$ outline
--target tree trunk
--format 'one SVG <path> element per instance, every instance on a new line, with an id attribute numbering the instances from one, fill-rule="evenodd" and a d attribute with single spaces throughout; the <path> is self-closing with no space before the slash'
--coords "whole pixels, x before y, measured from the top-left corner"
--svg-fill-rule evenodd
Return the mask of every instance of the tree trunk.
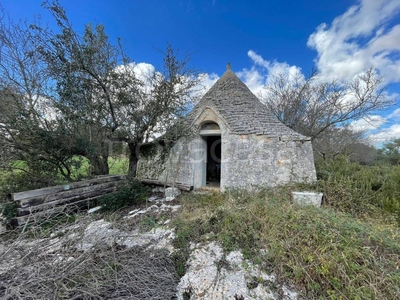
<path id="1" fill-rule="evenodd" d="M 137 144 L 135 143 L 128 143 L 129 151 L 129 174 L 133 176 L 134 177 L 136 177 L 137 173 L 137 169 L 139 157 L 139 148 Z"/>
<path id="2" fill-rule="evenodd" d="M 89 158 L 89 159 L 91 167 L 91 175 L 108 175 L 109 173 L 108 156 L 103 157 L 96 156 Z"/>

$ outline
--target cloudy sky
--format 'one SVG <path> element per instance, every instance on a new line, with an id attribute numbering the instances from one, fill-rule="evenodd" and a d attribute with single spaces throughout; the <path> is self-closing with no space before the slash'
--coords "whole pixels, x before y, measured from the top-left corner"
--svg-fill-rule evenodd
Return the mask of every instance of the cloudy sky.
<path id="1" fill-rule="evenodd" d="M 400 96 L 400 0 L 311 0 L 305 1 L 283 0 L 257 0 L 253 1 L 221 0 L 60 0 L 75 28 L 81 32 L 85 23 L 103 23 L 112 42 L 120 37 L 129 56 L 136 62 L 160 66 L 162 57 L 158 49 L 165 48 L 167 41 L 183 53 L 188 52 L 192 53 L 191 67 L 203 72 L 204 84 L 207 88 L 224 73 L 227 62 L 231 62 L 232 68 L 255 93 L 259 92 L 268 80 L 268 75 L 275 73 L 293 73 L 299 71 L 306 75 L 314 68 L 319 70 L 324 79 L 350 79 L 369 67 L 374 67 L 384 78 L 389 86 L 390 97 Z M 352 125 L 356 128 L 369 129 L 372 138 L 378 143 L 391 138 L 400 138 L 400 107 L 396 106 L 389 110 L 375 113 L 365 120 L 358 120 Z M 1 4 L 4 10 L 13 20 L 24 19 L 32 20 L 33 15 L 40 15 L 43 23 L 54 24 L 47 12 L 40 7 L 43 0 L 2 0 Z"/>

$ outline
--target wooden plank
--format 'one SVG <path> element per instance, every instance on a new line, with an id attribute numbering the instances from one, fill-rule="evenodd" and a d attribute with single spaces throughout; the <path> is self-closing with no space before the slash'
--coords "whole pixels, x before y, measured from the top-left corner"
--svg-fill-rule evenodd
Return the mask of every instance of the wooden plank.
<path id="1" fill-rule="evenodd" d="M 189 185 L 185 185 L 178 183 L 169 183 L 157 180 L 149 179 L 139 179 L 142 183 L 147 184 L 159 185 L 162 186 L 175 187 L 181 190 L 187 191 L 191 191 L 193 188 L 193 186 Z"/>
<path id="2" fill-rule="evenodd" d="M 18 213 L 18 216 L 22 216 L 53 208 L 60 205 L 63 205 L 94 197 L 96 196 L 99 197 L 105 194 L 116 191 L 116 186 L 111 186 L 103 189 L 95 190 L 90 191 L 69 197 L 60 199 L 42 204 L 34 206 L 19 208 L 17 209 Z"/>
<path id="3" fill-rule="evenodd" d="M 88 205 L 96 200 L 99 196 L 90 198 L 89 198 L 72 203 L 61 206 L 58 206 L 46 211 L 41 211 L 36 213 L 18 217 L 14 218 L 10 223 L 14 226 L 20 226 L 29 223 L 43 221 L 46 219 L 50 219 L 61 213 L 75 212 L 83 207 Z"/>
<path id="4" fill-rule="evenodd" d="M 74 189 L 82 187 L 90 186 L 102 183 L 121 180 L 125 178 L 125 175 L 111 175 L 113 176 L 108 176 L 96 178 L 88 180 L 62 185 L 55 186 L 51 187 L 28 191 L 16 193 L 11 193 L 11 197 L 14 201 L 23 200 L 21 199 L 31 198 L 39 196 L 52 194 L 55 193 Z"/>
<path id="5" fill-rule="evenodd" d="M 65 198 L 69 198 L 78 195 L 85 194 L 90 192 L 109 188 L 117 186 L 120 181 L 112 181 L 95 185 L 87 186 L 66 191 L 33 197 L 20 200 L 16 200 L 19 207 L 23 208 L 40 205 L 46 203 L 51 202 Z"/>

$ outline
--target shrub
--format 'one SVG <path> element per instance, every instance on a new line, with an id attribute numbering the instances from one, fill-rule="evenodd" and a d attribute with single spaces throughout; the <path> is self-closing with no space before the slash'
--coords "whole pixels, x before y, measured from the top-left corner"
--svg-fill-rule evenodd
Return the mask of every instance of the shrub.
<path id="1" fill-rule="evenodd" d="M 98 200 L 98 204 L 102 206 L 102 211 L 114 211 L 127 206 L 133 205 L 137 205 L 145 202 L 150 193 L 149 187 L 144 186 L 139 180 L 133 179 L 132 180 L 128 180 L 119 185 L 116 192 L 108 194 L 101 196 Z"/>
<path id="2" fill-rule="evenodd" d="M 387 214 L 400 215 L 400 166 L 381 165 L 377 166 L 363 166 L 357 163 L 351 163 L 345 156 L 340 156 L 335 159 L 328 161 L 317 161 L 317 172 L 318 180 L 317 184 L 318 190 L 324 193 L 324 204 L 340 211 L 349 213 L 356 217 L 379 217 L 383 219 Z"/>
<path id="3" fill-rule="evenodd" d="M 16 203 L 14 202 L 6 202 L 8 203 L 4 203 L 1 208 L 2 212 L 2 216 L 7 220 L 11 219 L 12 218 L 17 217 L 17 209 L 18 207 Z"/>

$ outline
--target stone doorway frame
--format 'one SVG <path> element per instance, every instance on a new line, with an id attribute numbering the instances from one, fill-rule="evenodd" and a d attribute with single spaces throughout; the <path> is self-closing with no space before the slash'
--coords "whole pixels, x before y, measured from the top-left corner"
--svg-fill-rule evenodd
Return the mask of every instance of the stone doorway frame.
<path id="1" fill-rule="evenodd" d="M 194 168 L 195 172 L 194 181 L 194 188 L 199 188 L 207 186 L 207 155 L 208 151 L 211 146 L 207 141 L 207 137 L 212 136 L 219 136 L 221 141 L 221 160 L 222 158 L 222 136 L 220 126 L 215 122 L 211 121 L 207 121 L 202 124 L 199 133 L 200 139 L 196 146 L 195 157 L 195 164 Z M 220 175 L 222 168 L 222 164 L 220 164 Z"/>

